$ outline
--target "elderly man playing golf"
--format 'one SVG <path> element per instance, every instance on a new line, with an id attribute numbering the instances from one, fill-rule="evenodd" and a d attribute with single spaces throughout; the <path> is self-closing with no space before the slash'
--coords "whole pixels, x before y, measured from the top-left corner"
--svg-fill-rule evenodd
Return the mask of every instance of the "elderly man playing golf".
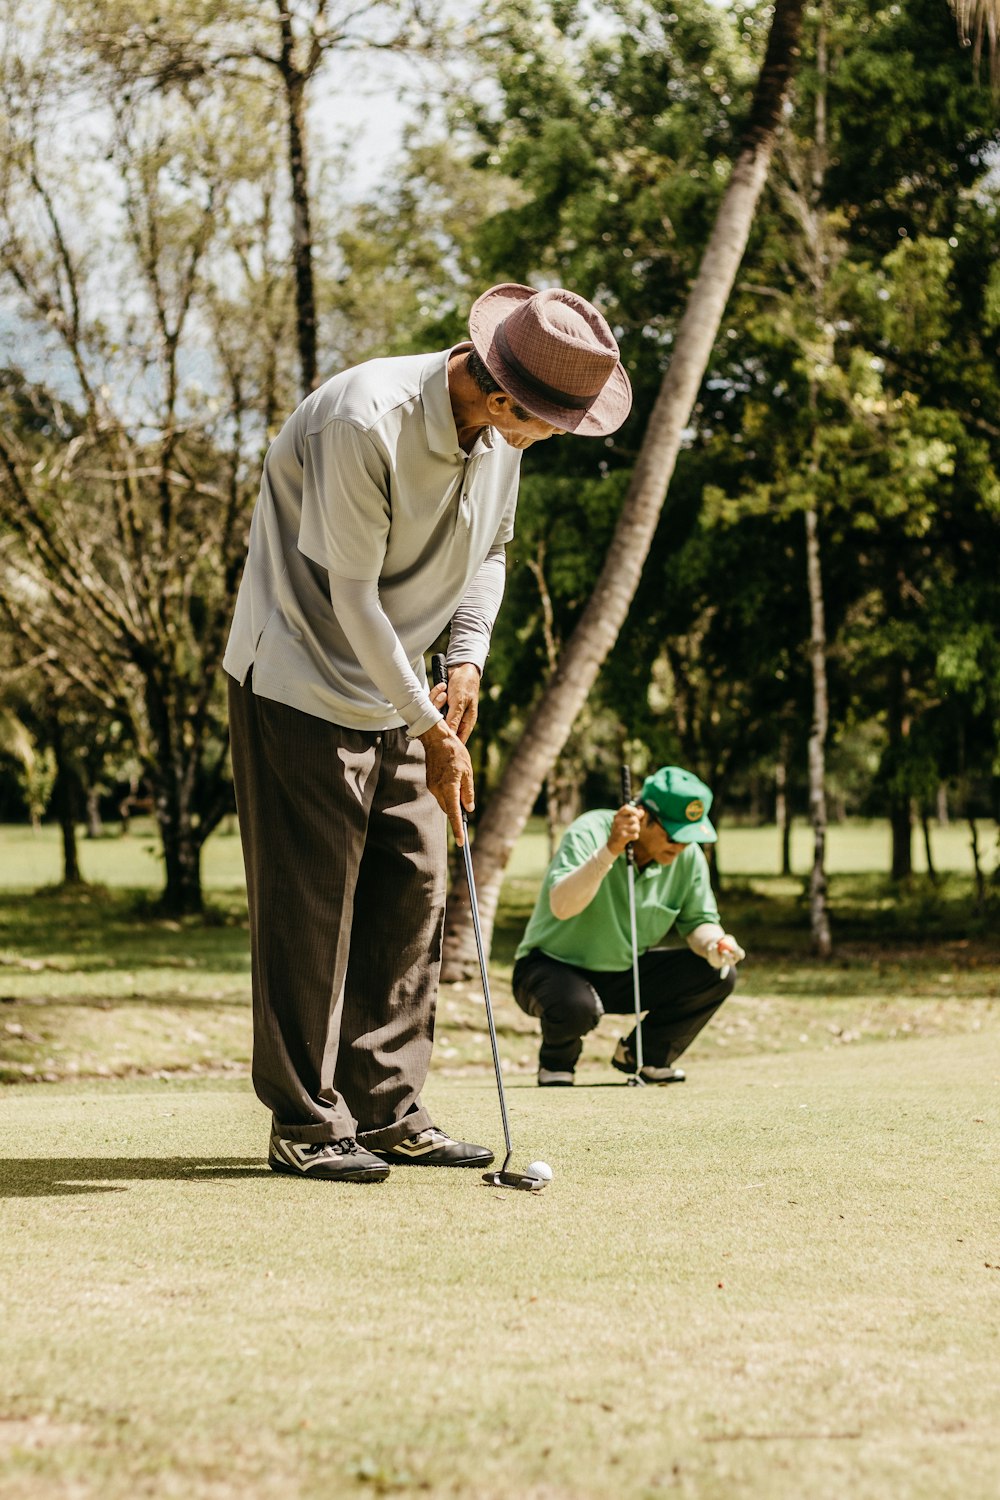
<path id="1" fill-rule="evenodd" d="M 668 765 L 645 779 L 635 803 L 587 813 L 570 825 L 550 866 L 514 962 L 513 989 L 519 1007 L 542 1022 L 538 1085 L 548 1087 L 573 1085 L 583 1037 L 596 1027 L 603 1014 L 633 1014 L 637 1005 L 626 849 L 634 848 L 634 896 L 641 1020 L 641 1081 L 649 1085 L 684 1081 L 685 1073 L 674 1065 L 735 986 L 735 967 L 745 952 L 722 927 L 701 845 L 718 837 L 708 817 L 713 797 L 709 788 L 688 770 Z M 611 1061 L 615 1069 L 636 1076 L 638 1061 L 635 1030 L 619 1041 Z M 687 941 L 684 947 L 659 946 L 674 931 Z"/>
<path id="2" fill-rule="evenodd" d="M 562 433 L 600 437 L 617 430 L 630 411 L 631 391 L 611 329 L 593 306 L 569 291 L 504 284 L 480 296 L 470 312 L 470 341 L 428 355 L 374 360 L 337 375 L 305 398 L 268 450 L 224 667 L 229 674 L 232 759 L 248 886 L 254 1020 L 253 1082 L 272 1119 L 268 1162 L 274 1170 L 309 1178 L 357 1181 L 383 1180 L 392 1163 L 468 1167 L 490 1164 L 490 1150 L 452 1139 L 435 1124 L 420 1098 L 431 1054 L 446 888 L 445 812 L 460 843 L 463 810 L 473 807 L 473 771 L 465 744 L 476 721 L 479 683 L 504 585 L 506 543 L 512 538 L 521 454 L 534 443 Z M 448 683 L 429 693 L 423 656 L 448 629 Z"/>

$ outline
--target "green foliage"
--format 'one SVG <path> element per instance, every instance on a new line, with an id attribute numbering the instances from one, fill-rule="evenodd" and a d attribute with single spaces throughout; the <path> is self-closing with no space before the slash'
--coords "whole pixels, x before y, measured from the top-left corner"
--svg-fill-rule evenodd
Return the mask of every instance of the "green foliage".
<path id="1" fill-rule="evenodd" d="M 872 794 L 928 798 L 938 777 L 969 807 L 991 807 L 1000 715 L 998 608 L 1000 236 L 994 157 L 1000 138 L 994 101 L 974 80 L 945 0 L 852 0 L 809 12 L 796 98 L 632 611 L 568 759 L 590 777 L 627 737 L 645 755 L 694 761 L 735 808 L 787 752 L 798 804 L 810 710 L 803 512 L 819 515 L 830 660 L 831 757 L 852 807 Z M 490 281 L 560 282 L 600 301 L 618 334 L 637 399 L 631 420 L 608 442 L 554 442 L 528 456 L 505 604 L 494 639 L 476 753 L 491 776 L 592 590 L 740 135 L 769 23 L 767 6 L 660 0 L 490 0 L 477 37 L 462 33 L 480 75 L 450 99 L 446 141 L 427 123 L 411 135 L 403 168 L 355 209 L 318 212 L 314 223 L 324 371 L 371 356 L 444 346 L 463 338 L 469 302 Z M 171 667 L 181 682 L 199 681 L 205 625 L 221 613 L 238 561 L 220 570 L 205 537 L 223 502 L 249 503 L 262 445 L 294 401 L 288 337 L 293 305 L 282 204 L 287 188 L 278 115 L 272 21 L 248 4 L 102 5 L 64 3 L 91 66 L 118 80 L 112 160 L 73 142 L 71 168 L 57 184 L 72 217 L 89 200 L 123 208 L 118 234 L 70 245 L 71 263 L 126 287 L 129 256 L 153 269 L 163 308 L 148 290 L 93 313 L 84 331 L 115 391 L 130 389 L 154 407 L 164 339 L 184 303 L 186 259 L 203 231 L 211 238 L 191 290 L 198 317 L 185 353 L 169 456 L 186 464 L 170 535 L 159 533 L 154 485 L 143 535 L 169 543 L 157 563 Z M 66 455 L 87 427 L 84 404 L 13 381 L 7 409 L 32 464 L 40 515 L 94 514 L 94 490 L 67 491 Z M 5 255 L 29 246 L 40 282 L 58 285 L 58 257 L 23 195 L 13 196 Z M 12 84 L 3 173 L 7 193 L 28 167 L 24 60 Z M 306 71 L 339 32 L 316 33 L 318 6 L 293 7 L 297 65 Z M 68 301 L 36 304 L 33 323 L 52 348 L 73 324 Z M 405 6 L 386 5 L 340 17 L 363 28 L 403 24 Z M 207 764 L 225 765 L 217 697 L 205 715 Z M 110 579 L 113 555 L 100 521 L 93 528 L 93 553 Z M 134 667 L 115 663 L 117 689 L 136 697 Z M 54 67 L 44 82 L 59 106 L 66 75 Z M 818 64 L 820 15 L 827 23 L 827 77 Z"/>
<path id="2" fill-rule="evenodd" d="M 24 759 L 18 769 L 18 778 L 32 822 L 37 824 L 46 811 L 52 796 L 57 774 L 57 767 L 54 753 L 50 746 L 34 751 Z"/>

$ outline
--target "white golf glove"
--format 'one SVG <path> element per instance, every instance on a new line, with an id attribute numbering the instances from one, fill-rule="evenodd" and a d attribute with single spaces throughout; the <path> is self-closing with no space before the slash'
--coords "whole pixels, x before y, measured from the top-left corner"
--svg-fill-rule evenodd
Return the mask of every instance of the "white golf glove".
<path id="1" fill-rule="evenodd" d="M 745 952 L 732 935 L 725 933 L 713 939 L 707 946 L 705 952 L 705 958 L 712 967 L 719 970 L 730 966 L 734 967 L 746 956 Z"/>

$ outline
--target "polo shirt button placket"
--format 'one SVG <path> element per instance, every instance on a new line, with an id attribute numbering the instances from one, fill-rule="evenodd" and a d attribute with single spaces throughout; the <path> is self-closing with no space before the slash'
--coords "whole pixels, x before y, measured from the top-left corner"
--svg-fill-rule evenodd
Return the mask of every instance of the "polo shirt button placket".
<path id="1" fill-rule="evenodd" d="M 458 513 L 459 519 L 464 522 L 467 529 L 471 529 L 471 502 L 469 497 L 476 468 L 478 464 L 478 459 L 469 457 L 465 462 L 461 486 Z"/>

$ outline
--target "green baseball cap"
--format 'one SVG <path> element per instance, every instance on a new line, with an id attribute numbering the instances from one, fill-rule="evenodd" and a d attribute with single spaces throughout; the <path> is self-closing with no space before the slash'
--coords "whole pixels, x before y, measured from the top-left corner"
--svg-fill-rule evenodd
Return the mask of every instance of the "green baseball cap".
<path id="1" fill-rule="evenodd" d="M 717 833 L 707 815 L 713 802 L 713 793 L 699 778 L 689 771 L 675 766 L 666 766 L 647 777 L 639 790 L 638 803 L 647 804 L 673 843 L 717 842 Z"/>

